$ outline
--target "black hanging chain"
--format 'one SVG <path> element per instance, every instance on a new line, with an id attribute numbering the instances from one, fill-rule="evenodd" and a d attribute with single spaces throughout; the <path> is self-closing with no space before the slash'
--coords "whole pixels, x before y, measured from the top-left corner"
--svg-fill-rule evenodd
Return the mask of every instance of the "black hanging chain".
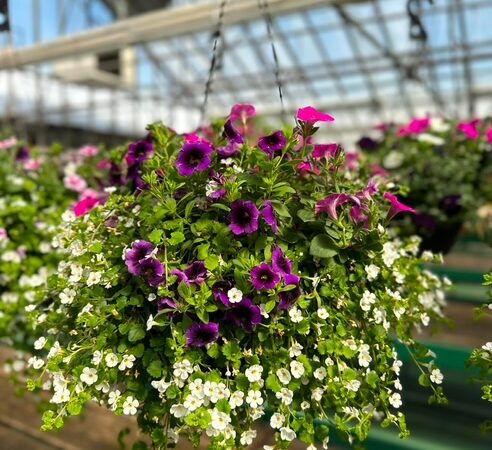
<path id="1" fill-rule="evenodd" d="M 219 9 L 219 14 L 216 29 L 212 35 L 214 41 L 213 43 L 212 56 L 209 69 L 208 76 L 205 86 L 204 98 L 201 109 L 200 119 L 199 126 L 203 125 L 205 119 L 206 109 L 208 101 L 212 88 L 213 79 L 217 66 L 217 62 L 219 58 L 219 41 L 223 41 L 223 28 L 225 8 L 227 0 L 222 0 Z"/>
<path id="2" fill-rule="evenodd" d="M 283 95 L 283 91 L 280 73 L 280 66 L 275 44 L 273 33 L 273 20 L 269 10 L 268 4 L 268 0 L 257 0 L 259 8 L 262 12 L 265 19 L 266 25 L 274 62 L 274 72 L 280 100 L 281 106 L 281 114 L 283 118 L 285 115 L 285 109 Z"/>
<path id="3" fill-rule="evenodd" d="M 427 32 L 421 20 L 420 15 L 421 4 L 422 0 L 407 0 L 407 12 L 410 19 L 410 24 L 409 35 L 410 39 L 422 42 L 426 42 L 428 38 Z M 434 0 L 427 0 L 432 6 Z"/>

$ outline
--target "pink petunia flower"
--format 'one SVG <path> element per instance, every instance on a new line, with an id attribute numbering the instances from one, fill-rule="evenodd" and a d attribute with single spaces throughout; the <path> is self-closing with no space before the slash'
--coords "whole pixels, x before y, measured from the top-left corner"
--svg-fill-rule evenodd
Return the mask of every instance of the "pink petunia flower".
<path id="1" fill-rule="evenodd" d="M 309 123 L 309 124 L 313 125 L 317 122 L 331 122 L 335 120 L 332 116 L 326 113 L 321 112 L 317 110 L 311 106 L 306 106 L 306 107 L 298 109 L 297 115 L 297 119 L 303 122 Z"/>
<path id="2" fill-rule="evenodd" d="M 477 128 L 480 122 L 478 119 L 476 119 L 469 122 L 460 122 L 457 126 L 457 130 L 462 132 L 468 139 L 475 140 L 479 138 L 480 134 Z"/>
<path id="3" fill-rule="evenodd" d="M 85 197 L 74 205 L 73 210 L 77 218 L 86 214 L 96 207 L 97 205 L 101 203 L 101 202 L 100 198 L 96 197 Z"/>
<path id="4" fill-rule="evenodd" d="M 254 106 L 250 104 L 235 104 L 231 109 L 230 116 L 230 120 L 234 121 L 237 120 L 241 120 L 242 123 L 245 123 L 247 119 L 256 115 L 256 110 Z"/>
<path id="5" fill-rule="evenodd" d="M 78 154 L 84 158 L 88 158 L 96 156 L 99 152 L 99 151 L 98 147 L 91 145 L 87 145 L 82 147 L 78 150 Z"/>
<path id="6" fill-rule="evenodd" d="M 87 187 L 87 184 L 84 178 L 76 174 L 72 174 L 64 177 L 63 181 L 66 188 L 79 193 L 83 192 Z"/>
<path id="7" fill-rule="evenodd" d="M 38 169 L 41 165 L 41 160 L 37 159 L 29 159 L 23 162 L 23 166 L 26 170 L 30 171 L 34 171 Z"/>
<path id="8" fill-rule="evenodd" d="M 315 167 L 309 162 L 304 162 L 300 163 L 297 167 L 298 170 L 301 175 L 302 176 L 306 176 L 311 173 L 318 175 L 321 173 L 320 169 L 319 169 Z"/>
<path id="9" fill-rule="evenodd" d="M 336 158 L 339 154 L 341 149 L 339 145 L 335 143 L 329 144 L 316 144 L 312 154 L 313 158 L 319 159 L 323 158 L 327 159 Z"/>
<path id="10" fill-rule="evenodd" d="M 5 228 L 0 228 L 0 241 L 7 238 L 8 236 L 8 234 Z"/>
<path id="11" fill-rule="evenodd" d="M 385 220 L 389 221 L 398 214 L 406 212 L 412 213 L 416 213 L 415 209 L 412 208 L 400 202 L 396 196 L 388 192 L 384 193 L 384 198 L 390 201 L 391 205 L 390 209 Z"/>
<path id="12" fill-rule="evenodd" d="M 18 142 L 17 138 L 16 138 L 12 136 L 12 137 L 6 139 L 2 141 L 0 141 L 0 149 L 9 149 L 17 144 Z"/>
<path id="13" fill-rule="evenodd" d="M 110 169 L 112 165 L 110 161 L 108 160 L 101 160 L 96 166 L 97 169 L 100 170 L 108 170 Z"/>
<path id="14" fill-rule="evenodd" d="M 490 128 L 486 131 L 486 139 L 488 143 L 492 143 L 492 127 Z"/>

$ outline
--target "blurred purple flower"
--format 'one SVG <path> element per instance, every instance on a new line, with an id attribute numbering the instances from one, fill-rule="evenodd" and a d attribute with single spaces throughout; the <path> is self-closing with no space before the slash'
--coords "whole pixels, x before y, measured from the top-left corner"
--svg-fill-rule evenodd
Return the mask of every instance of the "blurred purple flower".
<path id="1" fill-rule="evenodd" d="M 193 323 L 190 328 L 186 332 L 186 340 L 187 346 L 192 347 L 204 347 L 214 342 L 218 339 L 219 335 L 219 324 L 211 322 L 207 324 L 203 323 Z"/>
<path id="2" fill-rule="evenodd" d="M 260 137 L 258 142 L 258 146 L 262 151 L 268 155 L 269 159 L 271 159 L 282 151 L 285 147 L 287 143 L 286 138 L 284 134 L 281 130 L 277 130 L 272 134 Z"/>
<path id="3" fill-rule="evenodd" d="M 175 269 L 170 273 L 177 276 L 179 282 L 184 282 L 189 285 L 199 286 L 205 281 L 207 274 L 207 270 L 203 261 L 194 261 L 189 267 L 184 270 L 184 272 L 178 269 Z"/>
<path id="4" fill-rule="evenodd" d="M 126 157 L 127 164 L 130 166 L 142 164 L 145 160 L 147 160 L 153 151 L 153 144 L 147 140 L 143 139 L 135 142 L 129 145 L 128 151 Z"/>
<path id="5" fill-rule="evenodd" d="M 125 262 L 130 273 L 136 276 L 142 275 L 141 261 L 149 257 L 156 247 L 151 243 L 147 241 L 143 240 L 138 240 L 133 242 L 130 250 L 125 253 Z"/>
<path id="6" fill-rule="evenodd" d="M 226 121 L 224 125 L 223 136 L 231 142 L 231 143 L 242 144 L 244 143 L 244 139 L 243 137 L 234 127 L 231 119 L 230 119 Z"/>
<path id="7" fill-rule="evenodd" d="M 185 142 L 177 158 L 176 163 L 179 174 L 183 176 L 190 176 L 198 172 L 203 172 L 209 168 L 211 164 L 211 156 L 214 150 L 213 146 L 205 140 L 192 141 Z"/>
<path id="8" fill-rule="evenodd" d="M 224 319 L 231 322 L 236 326 L 248 331 L 252 331 L 262 321 L 261 309 L 248 298 L 243 298 L 239 303 L 233 304 L 231 309 L 226 312 Z"/>
<path id="9" fill-rule="evenodd" d="M 259 211 L 254 202 L 247 200 L 238 200 L 232 203 L 230 215 L 229 217 L 230 223 L 229 227 L 235 235 L 252 234 L 258 230 Z"/>
<path id="10" fill-rule="evenodd" d="M 289 284 L 295 284 L 295 288 L 288 291 L 284 291 L 279 293 L 279 300 L 278 309 L 282 311 L 286 311 L 290 309 L 297 301 L 301 297 L 302 292 L 298 284 L 291 283 Z"/>
<path id="11" fill-rule="evenodd" d="M 337 158 L 341 151 L 341 147 L 335 143 L 329 144 L 316 144 L 312 153 L 313 158 L 318 159 L 324 158 L 328 160 L 328 159 Z"/>
<path id="12" fill-rule="evenodd" d="M 275 212 L 271 201 L 265 201 L 264 204 L 262 211 L 262 214 L 265 221 L 271 228 L 273 232 L 273 233 L 277 234 L 279 230 Z"/>
<path id="13" fill-rule="evenodd" d="M 149 257 L 143 259 L 139 262 L 140 268 L 143 277 L 151 286 L 156 287 L 160 285 L 164 280 L 164 267 L 160 261 L 155 258 Z"/>
<path id="14" fill-rule="evenodd" d="M 274 289 L 280 280 L 280 276 L 270 265 L 266 263 L 262 263 L 251 270 L 250 276 L 250 280 L 254 288 L 258 290 L 263 290 Z"/>

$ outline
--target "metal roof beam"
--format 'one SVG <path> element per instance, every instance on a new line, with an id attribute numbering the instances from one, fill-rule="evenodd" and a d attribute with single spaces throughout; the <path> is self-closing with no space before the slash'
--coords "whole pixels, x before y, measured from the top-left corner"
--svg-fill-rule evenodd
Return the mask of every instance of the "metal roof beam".
<path id="1" fill-rule="evenodd" d="M 35 64 L 67 57 L 71 57 L 82 54 L 113 51 L 123 47 L 161 39 L 185 35 L 212 29 L 216 24 L 218 10 L 214 1 L 207 1 L 202 3 L 155 11 L 126 19 L 120 20 L 112 24 L 25 48 L 19 49 L 8 48 L 0 52 L 0 69 L 14 68 L 30 64 Z M 272 15 L 280 15 L 325 5 L 336 5 L 362 2 L 366 0 L 305 0 L 301 2 L 297 0 L 269 0 L 269 10 Z M 263 11 L 258 7 L 257 0 L 236 0 L 227 6 L 224 15 L 224 24 L 240 23 L 258 19 L 263 17 Z"/>

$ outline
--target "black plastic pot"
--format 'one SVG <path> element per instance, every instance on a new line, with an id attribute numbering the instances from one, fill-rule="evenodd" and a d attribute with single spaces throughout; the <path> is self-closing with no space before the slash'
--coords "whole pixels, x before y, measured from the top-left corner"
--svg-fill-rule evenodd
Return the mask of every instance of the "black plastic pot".
<path id="1" fill-rule="evenodd" d="M 449 222 L 438 222 L 432 232 L 427 229 L 417 229 L 417 234 L 421 235 L 422 241 L 420 247 L 421 252 L 427 250 L 429 250 L 435 253 L 440 253 L 445 254 L 449 253 L 456 241 L 463 225 L 463 221 L 451 221 Z"/>

